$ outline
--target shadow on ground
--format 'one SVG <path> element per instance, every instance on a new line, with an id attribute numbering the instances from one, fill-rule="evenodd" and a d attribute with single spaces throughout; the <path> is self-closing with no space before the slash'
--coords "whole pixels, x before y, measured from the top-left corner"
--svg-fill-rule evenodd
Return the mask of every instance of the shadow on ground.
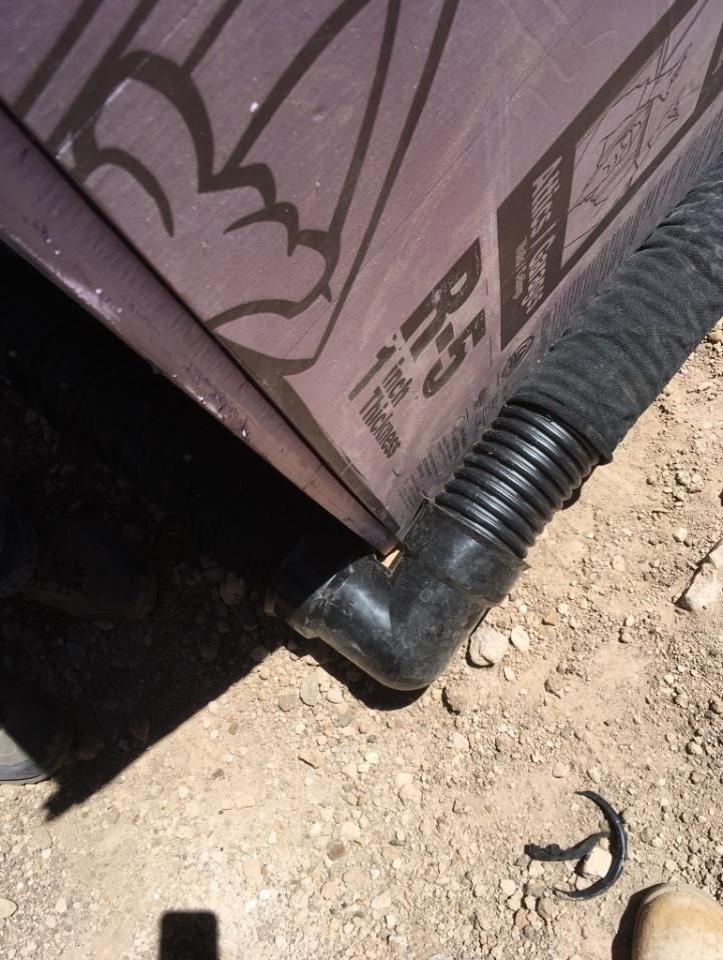
<path id="1" fill-rule="evenodd" d="M 611 955 L 611 960 L 629 960 L 631 953 L 632 941 L 637 915 L 643 900 L 654 887 L 652 887 L 635 893 L 629 900 L 620 922 L 617 932 L 613 940 Z"/>
<path id="2" fill-rule="evenodd" d="M 160 927 L 159 960 L 219 960 L 218 922 L 216 915 L 209 911 L 169 911 L 162 915 Z"/>
<path id="3" fill-rule="evenodd" d="M 73 721 L 77 741 L 71 763 L 59 770 L 47 811 L 52 818 L 84 800 L 123 771 L 134 759 L 259 666 L 282 643 L 295 655 L 312 655 L 355 696 L 381 710 L 406 707 L 417 696 L 384 690 L 316 643 L 300 640 L 280 622 L 259 618 L 254 594 L 229 607 L 219 597 L 218 584 L 229 569 L 252 585 L 265 584 L 292 547 L 309 532 L 323 543 L 333 565 L 369 549 L 193 402 L 17 257 L 2 255 L 4 301 L 0 331 L 0 495 L 9 496 L 36 527 L 56 518 L 75 516 L 121 531 L 141 545 L 156 567 L 159 583 L 158 604 L 145 622 L 122 625 L 73 621 L 18 600 L 5 601 L 0 608 L 0 679 L 22 678 L 53 693 Z"/>

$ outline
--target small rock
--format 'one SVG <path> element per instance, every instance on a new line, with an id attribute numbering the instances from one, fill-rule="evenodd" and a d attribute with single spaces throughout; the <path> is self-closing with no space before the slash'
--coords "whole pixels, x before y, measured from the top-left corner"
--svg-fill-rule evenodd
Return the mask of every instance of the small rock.
<path id="1" fill-rule="evenodd" d="M 334 704 L 338 704 L 343 703 L 344 697 L 342 689 L 336 685 L 332 685 L 329 689 L 326 694 L 327 701 Z"/>
<path id="2" fill-rule="evenodd" d="M 602 775 L 600 769 L 597 767 L 592 767 L 587 769 L 587 774 L 591 781 L 596 784 L 600 784 L 602 780 Z"/>
<path id="3" fill-rule="evenodd" d="M 75 755 L 79 760 L 88 761 L 95 759 L 101 752 L 105 744 L 103 737 L 96 733 L 89 732 L 82 735 L 74 751 Z"/>
<path id="4" fill-rule="evenodd" d="M 407 805 L 418 806 L 421 802 L 422 797 L 421 788 L 416 784 L 412 783 L 408 783 L 401 786 L 398 792 L 398 795 L 403 804 Z"/>
<path id="5" fill-rule="evenodd" d="M 392 904 L 392 899 L 391 892 L 387 890 L 372 899 L 371 904 L 373 910 L 381 912 L 385 912 L 391 908 Z"/>
<path id="6" fill-rule="evenodd" d="M 559 618 L 557 612 L 554 610 L 549 610 L 542 615 L 541 621 L 543 625 L 551 626 L 555 627 L 559 625 Z"/>
<path id="7" fill-rule="evenodd" d="M 14 915 L 18 908 L 16 903 L 8 898 L 0 897 L 0 920 L 4 920 L 8 919 Z"/>
<path id="8" fill-rule="evenodd" d="M 471 808 L 467 802 L 460 797 L 454 799 L 452 807 L 453 812 L 457 814 L 468 814 Z"/>
<path id="9" fill-rule="evenodd" d="M 705 772 L 701 770 L 696 769 L 691 772 L 690 776 L 690 780 L 693 784 L 697 785 L 701 783 L 705 780 Z"/>
<path id="10" fill-rule="evenodd" d="M 319 686 L 318 681 L 313 672 L 308 672 L 303 678 L 300 684 L 299 691 L 299 696 L 302 702 L 308 706 L 313 706 L 317 704 L 319 699 Z"/>
<path id="11" fill-rule="evenodd" d="M 321 895 L 324 900 L 336 900 L 341 891 L 341 885 L 339 880 L 329 880 L 321 887 Z"/>
<path id="12" fill-rule="evenodd" d="M 522 930 L 522 936 L 532 943 L 539 943 L 542 937 L 542 931 L 528 923 Z"/>
<path id="13" fill-rule="evenodd" d="M 516 676 L 515 672 L 512 667 L 506 665 L 503 669 L 503 673 L 504 679 L 508 682 L 513 682 L 516 680 Z"/>
<path id="14" fill-rule="evenodd" d="M 55 912 L 62 914 L 66 913 L 68 909 L 68 904 L 66 898 L 61 897 L 56 901 L 55 908 Z"/>
<path id="15" fill-rule="evenodd" d="M 350 820 L 342 824 L 339 832 L 342 839 L 353 842 L 357 842 L 361 839 L 362 833 L 361 829 L 357 823 Z"/>
<path id="16" fill-rule="evenodd" d="M 673 538 L 676 542 L 681 543 L 685 542 L 688 535 L 688 531 L 686 527 L 681 526 L 674 529 L 673 534 Z"/>
<path id="17" fill-rule="evenodd" d="M 515 648 L 522 654 L 529 652 L 531 641 L 530 637 L 526 630 L 519 626 L 512 627 L 512 630 L 510 636 L 510 641 Z"/>
<path id="18" fill-rule="evenodd" d="M 509 647 L 508 639 L 503 633 L 484 623 L 475 630 L 470 640 L 468 651 L 468 657 L 471 664 L 480 667 L 487 667 L 498 663 L 505 655 Z"/>
<path id="19" fill-rule="evenodd" d="M 569 770 L 566 764 L 559 762 L 553 766 L 552 771 L 552 777 L 559 779 L 565 778 L 568 774 Z"/>
<path id="20" fill-rule="evenodd" d="M 709 704 L 709 708 L 712 713 L 719 716 L 723 714 L 723 697 L 715 696 L 710 699 Z"/>
<path id="21" fill-rule="evenodd" d="M 517 891 L 517 885 L 515 881 L 511 879 L 502 879 L 500 882 L 500 889 L 505 898 L 512 897 Z"/>
<path id="22" fill-rule="evenodd" d="M 199 656 L 204 662 L 212 662 L 216 660 L 218 656 L 218 645 L 210 641 L 199 644 L 198 650 Z"/>
<path id="23" fill-rule="evenodd" d="M 606 848 L 601 845 L 597 845 L 587 856 L 584 860 L 581 868 L 582 876 L 588 879 L 600 879 L 606 875 L 612 863 L 612 855 Z"/>
<path id="24" fill-rule="evenodd" d="M 461 715 L 468 712 L 471 704 L 471 697 L 466 685 L 459 682 L 450 682 L 445 685 L 443 692 L 443 700 L 448 710 L 453 713 Z"/>
<path id="25" fill-rule="evenodd" d="M 281 711 L 287 713 L 292 711 L 297 705 L 298 700 L 295 694 L 284 694 L 279 697 L 278 702 L 278 706 Z"/>
<path id="26" fill-rule="evenodd" d="M 498 753 L 503 754 L 509 754 L 514 746 L 514 740 L 509 734 L 501 733 L 495 738 L 495 747 Z"/>
<path id="27" fill-rule="evenodd" d="M 523 901 L 523 896 L 521 891 L 517 890 L 512 896 L 507 899 L 505 905 L 507 909 L 514 913 L 521 909 Z"/>
<path id="28" fill-rule="evenodd" d="M 528 872 L 529 877 L 533 879 L 541 879 L 544 875 L 544 863 L 534 860 L 529 863 Z"/>
<path id="29" fill-rule="evenodd" d="M 533 897 L 537 899 L 544 897 L 546 887 L 540 880 L 531 880 L 526 882 L 525 889 L 526 895 Z"/>
<path id="30" fill-rule="evenodd" d="M 53 843 L 51 834 L 47 828 L 40 826 L 32 831 L 28 838 L 28 848 L 35 851 L 42 851 L 51 848 Z"/>
<path id="31" fill-rule="evenodd" d="M 690 755 L 695 756 L 699 756 L 703 755 L 703 748 L 696 740 L 690 740 L 686 746 L 686 752 Z"/>
<path id="32" fill-rule="evenodd" d="M 397 934 L 393 934 L 388 937 L 388 944 L 391 950 L 395 952 L 404 952 L 408 947 L 408 940 L 405 935 Z"/>
<path id="33" fill-rule="evenodd" d="M 267 648 L 261 645 L 258 645 L 251 650 L 249 654 L 250 659 L 256 663 L 261 663 L 267 657 L 269 652 Z"/>
<path id="34" fill-rule="evenodd" d="M 611 568 L 617 572 L 623 572 L 626 570 L 627 566 L 625 559 L 621 556 L 614 556 L 611 561 Z"/>
<path id="35" fill-rule="evenodd" d="M 549 922 L 555 919 L 558 913 L 556 901 L 550 897 L 542 897 L 537 904 L 537 911 L 543 919 Z"/>
<path id="36" fill-rule="evenodd" d="M 454 749 L 461 750 L 469 750 L 469 740 L 467 736 L 457 731 L 452 733 L 450 740 L 451 745 Z"/>
<path id="37" fill-rule="evenodd" d="M 218 587 L 221 600 L 227 606 L 235 606 L 241 603 L 246 594 L 246 585 L 243 579 L 232 574 L 228 574 Z"/>
<path id="38" fill-rule="evenodd" d="M 320 751 L 312 748 L 312 749 L 303 750 L 298 754 L 298 758 L 303 762 L 315 769 L 319 768 L 323 762 L 323 758 Z"/>
<path id="39" fill-rule="evenodd" d="M 345 844 L 339 841 L 333 841 L 327 848 L 327 857 L 332 861 L 336 861 L 344 857 L 346 850 Z"/>
<path id="40" fill-rule="evenodd" d="M 723 587 L 716 566 L 706 559 L 701 565 L 695 574 L 690 584 L 681 597 L 679 602 L 682 607 L 694 613 L 700 613 L 718 602 L 723 594 Z"/>
<path id="41" fill-rule="evenodd" d="M 545 682 L 545 687 L 546 691 L 556 696 L 561 697 L 562 692 L 564 685 L 564 681 L 561 675 L 556 673 L 554 673 L 549 676 Z"/>
<path id="42" fill-rule="evenodd" d="M 257 799 L 253 793 L 249 791 L 243 791 L 236 794 L 234 798 L 238 809 L 246 809 L 254 807 L 256 805 Z"/>

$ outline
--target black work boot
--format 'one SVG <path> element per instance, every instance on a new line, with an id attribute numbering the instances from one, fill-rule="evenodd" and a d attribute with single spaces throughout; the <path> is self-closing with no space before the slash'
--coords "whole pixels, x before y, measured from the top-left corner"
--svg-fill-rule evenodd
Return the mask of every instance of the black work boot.
<path id="1" fill-rule="evenodd" d="M 0 692 L 0 783 L 27 784 L 39 782 L 48 778 L 60 768 L 68 755 L 72 739 L 70 726 L 53 699 L 46 694 L 36 694 L 14 685 L 12 691 Z"/>

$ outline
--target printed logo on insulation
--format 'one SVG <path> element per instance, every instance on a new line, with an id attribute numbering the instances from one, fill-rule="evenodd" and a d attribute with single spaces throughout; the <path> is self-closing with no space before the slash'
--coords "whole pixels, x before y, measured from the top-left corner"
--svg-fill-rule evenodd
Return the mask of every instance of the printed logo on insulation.
<path id="1" fill-rule="evenodd" d="M 458 314 L 482 279 L 482 263 L 479 239 L 471 244 L 377 353 L 373 364 L 349 393 L 349 400 L 356 405 L 358 416 L 387 458 L 391 458 L 400 447 L 401 441 L 395 422 L 395 415 L 415 384 L 421 387 L 421 394 L 428 399 L 434 397 L 455 375 L 472 349 L 478 346 L 486 334 L 486 317 L 484 307 L 462 328 Z M 482 280 L 482 292 L 487 293 L 486 281 Z"/>

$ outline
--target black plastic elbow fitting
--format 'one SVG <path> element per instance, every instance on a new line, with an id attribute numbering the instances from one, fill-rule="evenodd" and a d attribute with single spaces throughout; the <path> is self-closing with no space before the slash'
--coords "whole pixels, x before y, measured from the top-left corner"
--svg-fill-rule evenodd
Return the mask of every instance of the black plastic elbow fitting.
<path id="1" fill-rule="evenodd" d="M 403 551 L 389 569 L 371 555 L 359 557 L 317 586 L 321 578 L 312 551 L 301 545 L 288 559 L 267 595 L 267 611 L 283 616 L 296 631 L 307 638 L 319 637 L 384 685 L 399 689 L 420 689 L 434 680 L 486 611 L 504 598 L 525 566 L 523 560 L 527 550 L 552 514 L 573 494 L 598 458 L 582 438 L 541 412 L 509 404 L 435 500 L 425 502 L 403 539 Z"/>

